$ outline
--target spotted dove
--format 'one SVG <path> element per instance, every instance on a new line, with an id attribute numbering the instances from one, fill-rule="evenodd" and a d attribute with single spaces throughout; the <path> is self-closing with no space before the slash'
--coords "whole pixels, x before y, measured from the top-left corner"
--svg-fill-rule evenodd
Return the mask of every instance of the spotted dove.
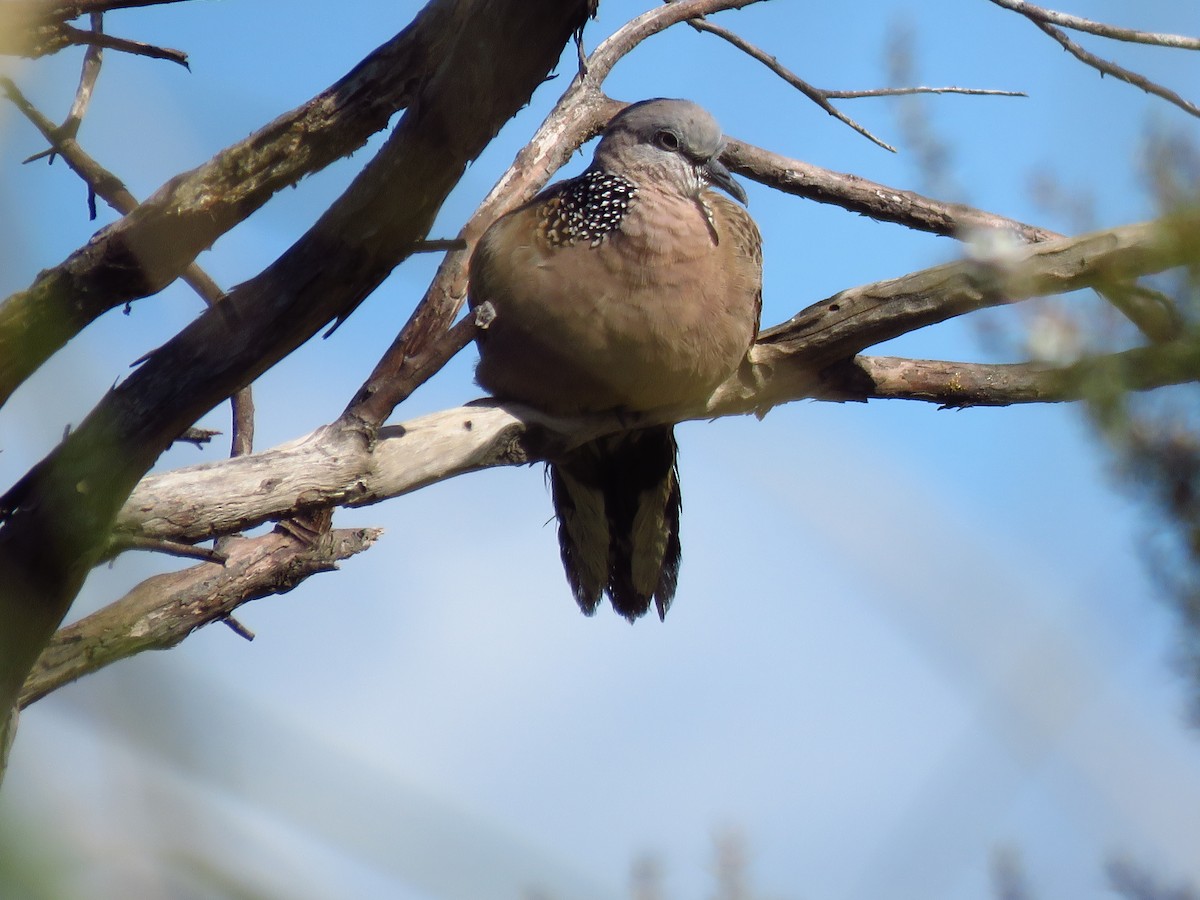
<path id="1" fill-rule="evenodd" d="M 745 208 L 708 189 L 716 186 L 744 203 L 747 197 L 719 159 L 724 142 L 719 126 L 705 110 L 690 101 L 657 99 L 630 105 L 607 125 L 587 171 L 549 187 L 529 202 L 495 221 L 481 238 L 470 262 L 470 304 L 491 303 L 497 316 L 480 335 L 477 381 L 497 398 L 516 401 L 554 416 L 614 410 L 626 414 L 670 407 L 700 407 L 717 386 L 740 369 L 757 332 L 761 302 L 761 237 Z M 577 603 L 590 616 L 606 593 L 616 611 L 632 622 L 647 612 L 652 599 L 662 619 L 675 595 L 680 558 L 680 493 L 673 427 L 666 425 L 631 430 L 591 441 L 551 461 L 549 471 L 563 565 Z"/>

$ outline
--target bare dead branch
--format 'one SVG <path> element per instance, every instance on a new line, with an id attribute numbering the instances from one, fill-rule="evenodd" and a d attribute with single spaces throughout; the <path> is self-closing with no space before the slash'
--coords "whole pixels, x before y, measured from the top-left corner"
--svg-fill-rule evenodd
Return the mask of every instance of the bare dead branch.
<path id="1" fill-rule="evenodd" d="M 452 238 L 450 239 L 431 239 L 414 242 L 409 249 L 413 253 L 436 253 L 462 250 L 466 250 L 466 242 L 460 238 Z"/>
<path id="2" fill-rule="evenodd" d="M 231 399 L 231 440 L 230 455 L 234 457 L 252 453 L 255 431 L 255 409 L 252 386 L 247 385 L 236 392 Z"/>
<path id="3" fill-rule="evenodd" d="M 1061 239 L 1063 235 L 962 204 L 946 202 L 785 157 L 731 138 L 727 144 L 723 157 L 735 172 L 787 193 L 824 203 L 832 204 L 874 219 L 960 240 L 972 240 L 975 235 L 993 230 L 1008 232 L 1022 241 L 1033 243 Z M 1156 291 L 1137 286 L 1112 283 L 1101 286 L 1100 292 L 1153 341 L 1169 340 L 1179 334 L 1181 324 L 1179 314 L 1169 300 Z"/>
<path id="4" fill-rule="evenodd" d="M 555 421 L 518 407 L 483 403 L 441 412 L 380 429 L 374 445 L 368 445 L 348 430 L 325 426 L 296 441 L 234 460 L 224 460 L 146 476 L 119 513 L 113 540 L 119 541 L 132 534 L 190 542 L 237 532 L 291 513 L 298 503 L 314 508 L 367 506 L 460 474 L 496 465 L 526 463 L 536 458 L 521 442 L 528 425 Z M 579 433 L 601 434 L 626 427 L 615 416 L 571 421 Z M 227 503 L 213 503 L 218 491 Z"/>
<path id="5" fill-rule="evenodd" d="M 198 627 L 227 618 L 232 611 L 248 601 L 289 591 L 310 575 L 337 569 L 337 563 L 370 547 L 381 533 L 377 528 L 333 531 L 314 544 L 277 531 L 254 539 L 236 539 L 226 543 L 230 553 L 224 565 L 203 564 L 182 571 L 151 577 L 114 603 L 57 632 L 36 663 L 21 692 L 20 705 L 24 708 L 57 688 L 119 660 L 147 650 L 169 648 L 179 643 Z"/>
<path id="6" fill-rule="evenodd" d="M 1100 385 L 1104 390 L 1143 391 L 1171 385 L 1200 381 L 1200 336 L 1192 335 L 1176 341 L 1087 358 L 1062 368 L 1030 363 L 1006 364 L 987 364 L 859 356 L 852 361 L 833 366 L 821 375 L 830 400 L 904 399 L 930 402 L 946 408 L 1074 401 L 1084 399 Z"/>
<path id="7" fill-rule="evenodd" d="M 852 360 L 834 365 L 822 372 L 821 379 L 829 399 L 865 402 L 872 399 L 902 399 L 935 403 L 941 408 L 962 408 L 976 406 L 1002 406 L 1017 403 L 1050 402 L 1072 399 L 1065 396 L 1059 370 L 1033 364 L 986 364 L 884 357 L 857 356 Z"/>
<path id="8" fill-rule="evenodd" d="M 85 53 L 79 83 L 72 106 L 65 121 L 59 128 L 59 133 L 74 138 L 77 134 L 91 99 L 101 66 L 102 58 L 102 46 L 92 44 Z M 103 14 L 95 11 L 90 17 L 92 33 L 100 34 L 103 30 Z"/>
<path id="9" fill-rule="evenodd" d="M 218 620 L 223 624 L 240 637 L 249 642 L 255 639 L 256 634 L 233 616 L 226 616 Z"/>
<path id="10" fill-rule="evenodd" d="M 97 17 L 107 10 L 125 6 L 146 6 L 158 2 L 174 2 L 174 0 L 133 0 L 129 2 L 106 2 L 100 0 L 71 3 L 46 2 L 42 0 L 5 0 L 0 5 L 0 54 L 35 58 L 55 53 L 67 47 L 77 45 L 112 48 L 120 51 L 166 59 L 186 65 L 186 53 L 104 35 L 93 25 L 92 31 L 83 31 L 67 24 L 67 20 L 86 14 Z"/>
<path id="11" fill-rule="evenodd" d="M 371 434 L 378 429 L 395 408 L 417 388 L 435 374 L 474 338 L 478 332 L 476 316 L 468 314 L 433 343 L 426 343 L 419 354 L 410 353 L 407 348 L 408 341 L 403 331 L 379 362 L 370 376 L 343 413 L 339 421 L 366 427 Z"/>
<path id="12" fill-rule="evenodd" d="M 1192 209 L 1155 220 L 1075 237 L 1014 248 L 993 259 L 968 259 L 931 268 L 907 276 L 841 292 L 798 313 L 786 323 L 763 331 L 753 352 L 768 366 L 777 349 L 821 367 L 850 357 L 875 344 L 936 322 L 984 307 L 1122 282 L 1169 268 L 1192 265 L 1200 254 L 1200 209 Z M 746 389 L 747 399 L 755 392 Z"/>
<path id="13" fill-rule="evenodd" d="M 922 94 L 950 94 L 983 96 L 1028 97 L 1026 92 L 1009 90 L 968 88 L 953 86 L 935 87 L 921 86 L 856 90 L 821 90 L 826 99 L 854 99 L 878 97 L 908 96 Z"/>
<path id="14" fill-rule="evenodd" d="M 173 62 L 186 68 L 190 68 L 187 54 L 177 49 L 162 47 L 93 31 L 81 30 L 69 25 L 61 25 L 60 30 L 67 44 L 110 49 L 150 58 L 159 59 Z"/>
<path id="15" fill-rule="evenodd" d="M 221 432 L 214 430 L 194 427 L 190 427 L 176 437 L 175 441 L 181 443 L 190 443 L 199 448 L 208 443 Z"/>
<path id="16" fill-rule="evenodd" d="M 680 22 L 701 17 L 721 11 L 743 8 L 761 0 L 668 0 L 664 6 L 654 8 L 633 19 L 600 44 L 588 58 L 584 79 L 597 89 L 603 83 L 615 63 L 648 37 Z"/>
<path id="17" fill-rule="evenodd" d="M 880 147 L 891 152 L 896 152 L 896 148 L 879 138 L 855 120 L 843 113 L 830 103 L 828 93 L 809 84 L 781 64 L 776 57 L 772 56 L 728 29 L 707 22 L 701 19 L 692 19 L 687 22 L 693 29 L 720 37 L 764 65 L 791 86 L 805 95 L 827 113 L 845 124 Z"/>
<path id="18" fill-rule="evenodd" d="M 587 0 L 467 0 L 433 0 L 406 31 L 403 96 L 419 100 L 419 114 L 408 112 L 373 159 L 311 229 L 264 272 L 237 287 L 160 348 L 125 381 L 108 392 L 76 430 L 0 499 L 8 514 L 0 525 L 0 579 L 10 588 L 0 595 L 0 616 L 20 626 L 0 631 L 0 709 L 8 706 L 105 546 L 113 519 L 134 486 L 176 434 L 334 320 L 349 314 L 397 265 L 414 242 L 425 238 L 438 210 L 467 167 L 543 80 L 591 9 Z M 213 220 L 232 223 L 242 211 L 248 189 L 262 188 L 255 165 L 246 170 L 224 172 L 223 183 L 209 198 L 183 197 L 146 237 L 182 268 L 200 247 L 188 233 L 177 236 L 190 245 L 186 252 L 157 246 L 174 230 L 168 221 L 199 201 L 208 222 L 192 226 L 214 233 Z M 108 282 L 100 285 L 106 298 L 152 281 L 132 253 Z M 395 77 L 394 61 L 364 84 L 362 66 L 341 82 L 343 92 L 353 85 L 378 98 Z M 294 160 L 303 130 L 297 128 L 286 141 Z M 96 239 L 84 251 L 105 255 L 104 241 Z M 272 140 L 266 150 L 270 156 L 286 148 Z M 136 220 L 150 200 L 121 221 Z"/>
<path id="19" fill-rule="evenodd" d="M 47 139 L 54 154 L 60 155 L 88 186 L 90 199 L 98 195 L 115 210 L 125 216 L 131 213 L 140 205 L 121 180 L 84 151 L 75 138 L 80 119 L 69 118 L 64 126 L 57 128 L 29 102 L 9 79 L 0 78 L 0 89 Z M 251 386 L 247 385 L 235 393 L 231 400 L 233 421 L 231 451 L 234 456 L 252 451 L 254 406 Z M 184 269 L 181 278 L 211 307 L 223 298 L 225 291 L 194 261 Z M 83 91 L 83 81 L 88 80 L 88 65 L 85 59 L 81 91 Z M 87 101 L 81 104 L 76 100 L 80 118 Z M 100 64 L 98 49 L 95 72 Z M 93 207 L 92 218 L 96 215 Z M 94 74 L 90 80 L 94 84 Z"/>
<path id="20" fill-rule="evenodd" d="M 70 20 L 85 14 L 106 12 L 117 9 L 136 8 L 179 2 L 183 0 L 70 0 L 63 2 L 56 0 L 7 0 L 16 13 L 25 19 L 50 22 Z"/>
<path id="21" fill-rule="evenodd" d="M 123 215 L 130 215 L 139 205 L 137 199 L 129 192 L 121 179 L 102 166 L 80 146 L 74 136 L 78 123 L 73 128 L 57 127 L 33 106 L 10 79 L 0 77 L 0 90 L 42 134 L 51 145 L 50 152 L 61 157 L 95 194 L 99 196 L 112 208 Z M 218 301 L 225 293 L 205 272 L 193 263 L 186 268 L 181 277 L 210 305 Z"/>
<path id="22" fill-rule="evenodd" d="M 1036 6 L 1020 0 L 991 0 L 997 5 L 1045 23 L 1121 41 L 1200 51 L 1200 38 L 1180 35 L 1146 32 L 1095 21 Z"/>
<path id="23" fill-rule="evenodd" d="M 113 539 L 129 534 L 191 542 L 235 532 L 283 516 L 300 505 L 315 507 L 369 505 L 455 475 L 495 465 L 524 463 L 596 436 L 630 427 L 630 421 L 609 415 L 560 421 L 509 405 L 481 404 L 446 411 L 380 430 L 373 446 L 348 429 L 328 425 L 292 443 L 251 456 L 150 475 L 139 484 L 117 516 Z M 968 259 L 846 291 L 810 307 L 782 325 L 764 332 L 751 354 L 750 369 L 722 385 L 703 409 L 671 410 L 638 419 L 638 425 L 763 411 L 775 405 L 809 397 L 848 399 L 853 387 L 861 400 L 870 388 L 838 381 L 825 372 L 874 343 L 963 312 L 1033 296 L 1077 290 L 1103 281 L 1185 264 L 1200 250 L 1200 212 L 1188 218 L 1133 225 L 1081 237 L 1024 247 L 1001 269 Z M 964 394 L 948 373 L 941 400 L 928 390 L 919 399 L 945 403 L 986 402 L 980 393 Z M 1133 390 L 1174 382 L 1170 369 L 1149 368 L 1143 381 L 1130 378 Z M 1163 357 L 1185 352 L 1190 340 L 1164 345 Z M 995 401 L 1016 403 L 1014 388 Z"/>
<path id="24" fill-rule="evenodd" d="M 733 171 L 765 185 L 796 196 L 838 206 L 873 219 L 961 240 L 973 229 L 1001 229 L 1011 232 L 1022 241 L 1034 243 L 1063 237 L 1055 232 L 961 204 L 944 202 L 913 192 L 871 181 L 856 175 L 841 173 L 795 159 L 789 158 L 735 139 L 728 139 L 723 157 Z"/>
<path id="25" fill-rule="evenodd" d="M 250 215 L 278 191 L 360 147 L 370 135 L 386 127 L 392 113 L 407 106 L 430 59 L 439 59 L 437 48 L 440 18 L 426 16 L 381 46 L 334 85 L 192 171 L 172 178 L 133 213 L 102 230 L 64 262 L 41 272 L 31 287 L 0 303 L 0 403 L 51 354 L 103 312 L 158 291 L 179 276 L 202 250 Z"/>
<path id="26" fill-rule="evenodd" d="M 1055 40 L 1067 51 L 1088 66 L 1164 99 L 1194 116 L 1200 117 L 1200 107 L 1171 90 L 1138 73 L 1091 53 L 1072 40 L 1057 24 L 1099 34 L 1103 28 L 1109 30 L 1103 36 L 1130 41 L 1137 40 L 1133 35 L 1140 35 L 1144 38 L 1162 38 L 1164 41 L 1146 40 L 1137 41 L 1143 43 L 1160 43 L 1166 46 L 1184 46 L 1179 41 L 1195 44 L 1187 49 L 1200 49 L 1200 40 L 1169 35 L 1155 35 L 1107 26 L 1048 10 L 1017 0 L 992 0 L 993 3 L 1022 15 Z M 1068 25 L 1064 19 L 1075 23 Z"/>
<path id="27" fill-rule="evenodd" d="M 921 87 L 876 89 L 863 91 L 835 91 L 818 88 L 808 83 L 782 64 L 777 58 L 730 30 L 697 17 L 687 21 L 688 25 L 699 32 L 706 32 L 721 38 L 760 63 L 791 86 L 802 93 L 826 112 L 882 148 L 896 153 L 896 148 L 884 141 L 830 103 L 834 99 L 844 99 L 930 93 L 951 93 L 998 96 L 1027 96 L 1020 92 L 952 87 L 936 88 Z"/>
<path id="28" fill-rule="evenodd" d="M 76 141 L 74 135 L 57 126 L 33 106 L 13 82 L 8 78 L 0 77 L 0 91 L 37 129 L 50 145 L 50 150 L 25 160 L 29 162 L 46 155 L 61 156 L 67 164 L 85 183 L 89 188 L 104 199 L 114 209 L 125 215 L 137 206 L 137 201 L 119 178 L 109 172 L 83 151 Z"/>
<path id="29" fill-rule="evenodd" d="M 1035 21 L 1036 26 L 1060 43 L 1064 49 L 1086 64 L 1100 71 L 1164 99 L 1194 116 L 1200 117 L 1200 107 L 1185 99 L 1175 92 L 1153 81 L 1138 73 L 1120 66 L 1112 61 L 1106 60 L 1087 51 L 1073 41 L 1060 29 L 1042 22 Z"/>
<path id="30" fill-rule="evenodd" d="M 120 547 L 112 547 L 110 558 L 126 550 L 137 550 L 161 553 L 182 558 L 198 559 L 207 562 L 223 564 L 227 561 L 227 554 L 213 549 L 175 541 L 150 539 L 138 536 L 134 536 Z"/>

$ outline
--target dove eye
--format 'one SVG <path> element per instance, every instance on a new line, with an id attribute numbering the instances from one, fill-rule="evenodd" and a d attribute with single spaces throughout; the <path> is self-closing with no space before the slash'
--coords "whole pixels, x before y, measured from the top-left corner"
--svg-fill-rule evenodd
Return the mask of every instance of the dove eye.
<path id="1" fill-rule="evenodd" d="M 655 134 L 654 141 L 657 146 L 662 149 L 670 152 L 674 152 L 680 150 L 680 142 L 679 138 L 674 132 L 667 130 L 661 130 Z"/>

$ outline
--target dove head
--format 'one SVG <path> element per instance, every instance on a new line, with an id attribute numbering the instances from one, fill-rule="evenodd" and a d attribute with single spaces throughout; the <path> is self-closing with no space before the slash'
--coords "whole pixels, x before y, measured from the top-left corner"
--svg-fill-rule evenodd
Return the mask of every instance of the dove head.
<path id="1" fill-rule="evenodd" d="M 593 166 L 641 185 L 651 182 L 695 197 L 708 187 L 719 187 L 741 202 L 746 203 L 746 194 L 719 158 L 726 142 L 720 128 L 709 112 L 691 101 L 672 99 L 654 99 L 633 104 L 614 117 L 605 130 L 595 153 Z"/>

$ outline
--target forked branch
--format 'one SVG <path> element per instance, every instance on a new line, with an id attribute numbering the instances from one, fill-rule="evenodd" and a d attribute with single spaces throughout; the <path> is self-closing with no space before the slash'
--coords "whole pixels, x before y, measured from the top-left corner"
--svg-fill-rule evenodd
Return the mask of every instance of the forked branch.
<path id="1" fill-rule="evenodd" d="M 991 0 L 997 5 L 1023 15 L 1080 61 L 1105 75 L 1111 76 L 1160 97 L 1192 115 L 1200 117 L 1200 107 L 1168 88 L 1136 72 L 1089 52 L 1071 39 L 1061 28 L 1067 28 L 1101 36 L 1115 40 L 1200 51 L 1200 38 L 1166 34 L 1158 34 L 1119 27 L 1089 20 L 1036 6 L 1019 0 Z"/>
<path id="2" fill-rule="evenodd" d="M 972 89 L 953 87 L 931 88 L 924 87 L 892 88 L 857 91 L 844 91 L 826 90 L 813 86 L 780 63 L 778 59 L 727 28 L 697 18 L 687 21 L 693 29 L 719 37 L 762 64 L 792 87 L 801 92 L 827 113 L 842 122 L 880 147 L 891 152 L 896 152 L 896 148 L 883 140 L 833 105 L 830 100 L 904 95 L 923 93 L 953 93 L 998 96 L 1027 96 L 1021 92 L 987 89 Z"/>

